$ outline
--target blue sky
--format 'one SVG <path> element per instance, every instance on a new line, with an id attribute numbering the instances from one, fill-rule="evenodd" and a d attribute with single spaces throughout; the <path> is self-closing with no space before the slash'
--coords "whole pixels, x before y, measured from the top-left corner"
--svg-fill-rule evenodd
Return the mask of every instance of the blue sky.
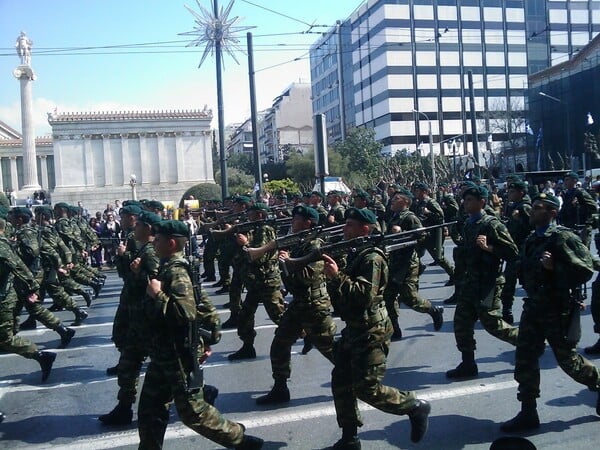
<path id="1" fill-rule="evenodd" d="M 56 109 L 60 112 L 126 110 L 201 109 L 206 105 L 212 109 L 216 118 L 216 89 L 214 57 L 207 58 L 202 67 L 197 69 L 204 48 L 185 49 L 185 44 L 194 38 L 177 34 L 195 29 L 194 18 L 184 4 L 199 12 L 196 0 L 0 0 L 0 119 L 17 130 L 21 130 L 19 84 L 11 73 L 20 62 L 14 47 L 19 32 L 24 30 L 33 42 L 32 66 L 37 76 L 33 86 L 36 135 L 50 134 L 45 114 Z M 236 0 L 230 17 L 240 16 L 239 26 L 253 26 L 254 59 L 258 109 L 265 109 L 292 82 L 300 80 L 310 81 L 308 48 L 320 35 L 303 33 L 310 29 L 308 24 L 334 25 L 336 20 L 348 17 L 363 0 Z M 239 66 L 226 54 L 224 74 L 225 119 L 227 123 L 241 121 L 249 116 L 248 76 L 247 55 L 237 52 Z M 170 43 L 116 49 L 103 47 L 166 42 Z M 212 0 L 198 0 L 205 8 L 212 9 Z M 246 48 L 246 31 L 240 34 L 240 45 Z M 324 32 L 328 28 L 315 26 L 311 32 Z M 226 7 L 230 0 L 219 0 L 219 6 Z"/>

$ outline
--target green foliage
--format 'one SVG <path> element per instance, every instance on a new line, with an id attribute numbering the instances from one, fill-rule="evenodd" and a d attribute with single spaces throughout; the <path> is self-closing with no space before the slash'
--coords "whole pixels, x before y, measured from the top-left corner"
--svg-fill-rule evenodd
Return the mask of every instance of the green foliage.
<path id="1" fill-rule="evenodd" d="M 219 185 L 211 183 L 200 183 L 189 188 L 183 195 L 179 203 L 179 207 L 182 208 L 184 200 L 189 198 L 190 195 L 199 200 L 204 201 L 221 198 L 221 189 Z"/>
<path id="2" fill-rule="evenodd" d="M 369 128 L 361 127 L 359 128 L 354 128 L 349 131 L 345 140 L 334 145 L 334 150 L 341 155 L 348 169 L 352 174 L 356 173 L 364 177 L 367 182 L 372 183 L 378 178 L 382 167 L 383 157 L 381 154 L 382 144 L 375 140 L 375 131 Z"/>
<path id="3" fill-rule="evenodd" d="M 248 175 L 244 173 L 238 169 L 234 168 L 228 168 L 227 172 L 228 184 L 228 189 L 229 195 L 244 194 L 248 193 L 253 191 L 254 183 L 254 176 Z M 216 180 L 220 181 L 221 178 L 219 170 L 215 176 Z"/>
<path id="4" fill-rule="evenodd" d="M 303 190 L 310 190 L 314 184 L 315 175 L 314 152 L 313 150 L 308 150 L 305 154 L 295 153 L 291 154 L 286 162 L 287 172 L 287 176 L 295 181 Z"/>
<path id="5" fill-rule="evenodd" d="M 286 178 L 286 164 L 282 163 L 268 162 L 262 166 L 262 174 L 268 174 L 268 178 L 271 180 L 280 180 Z"/>
<path id="6" fill-rule="evenodd" d="M 4 193 L 0 192 L 0 205 L 7 207 L 11 206 L 9 200 Z"/>
<path id="7" fill-rule="evenodd" d="M 265 183 L 264 188 L 267 191 L 275 195 L 277 195 L 285 192 L 288 195 L 292 194 L 301 193 L 300 189 L 297 183 L 292 180 L 287 178 L 280 180 L 275 180 Z"/>
<path id="8" fill-rule="evenodd" d="M 254 175 L 254 161 L 253 156 L 247 153 L 236 153 L 228 158 L 227 162 L 227 166 L 231 168 L 235 168 L 248 175 Z"/>

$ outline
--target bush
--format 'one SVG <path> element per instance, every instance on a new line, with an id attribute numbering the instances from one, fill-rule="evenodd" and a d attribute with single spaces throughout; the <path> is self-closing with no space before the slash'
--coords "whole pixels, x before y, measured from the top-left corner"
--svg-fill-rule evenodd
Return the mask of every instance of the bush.
<path id="1" fill-rule="evenodd" d="M 10 206 L 10 204 L 9 200 L 4 193 L 0 192 L 0 205 L 8 207 Z"/>
<path id="2" fill-rule="evenodd" d="M 201 201 L 206 201 L 214 199 L 221 199 L 221 189 L 219 185 L 211 183 L 200 183 L 188 189 L 184 194 L 182 198 L 179 203 L 179 207 L 183 208 L 184 202 L 190 195 L 197 199 Z"/>

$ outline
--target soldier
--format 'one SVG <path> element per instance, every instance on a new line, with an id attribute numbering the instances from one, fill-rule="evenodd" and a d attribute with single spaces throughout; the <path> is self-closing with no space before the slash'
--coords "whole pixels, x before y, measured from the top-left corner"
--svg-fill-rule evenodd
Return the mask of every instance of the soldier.
<path id="1" fill-rule="evenodd" d="M 535 231 L 527 239 L 521 252 L 519 277 L 527 294 L 520 322 L 514 376 L 519 385 L 517 398 L 521 403 L 521 411 L 512 419 L 502 425 L 501 429 L 506 432 L 515 432 L 535 429 L 540 426 L 535 400 L 540 396 L 540 374 L 539 359 L 543 354 L 546 340 L 551 347 L 559 365 L 570 377 L 594 391 L 600 391 L 600 371 L 575 350 L 581 334 L 579 316 L 581 306 L 572 292 L 580 285 L 588 281 L 593 273 L 591 255 L 580 239 L 570 231 L 553 223 L 557 216 L 560 204 L 554 195 L 547 193 L 534 197 L 531 215 Z M 600 396 L 597 397 L 596 412 L 600 416 Z"/>
<path id="2" fill-rule="evenodd" d="M 404 392 L 382 384 L 393 329 L 388 317 L 383 298 L 388 278 L 387 262 L 382 251 L 373 246 L 348 256 L 346 268 L 341 273 L 334 259 L 324 254 L 325 272 L 331 286 L 339 292 L 337 307 L 346 326 L 341 333 L 341 337 L 334 345 L 334 368 L 332 372 L 332 389 L 338 424 L 342 429 L 342 438 L 331 448 L 336 449 L 361 449 L 361 444 L 356 431 L 362 424 L 357 404 L 357 398 L 380 410 L 397 415 L 408 415 L 411 423 L 411 440 L 419 443 L 428 429 L 428 418 L 431 408 L 428 402 L 416 398 L 413 392 Z M 373 212 L 365 209 L 349 208 L 346 213 L 346 223 L 344 229 L 344 239 L 350 239 L 370 235 L 378 220 Z"/>
<path id="3" fill-rule="evenodd" d="M 283 280 L 286 288 L 293 296 L 293 300 L 283 314 L 271 345 L 270 355 L 274 385 L 269 393 L 256 399 L 257 404 L 269 404 L 289 402 L 290 393 L 286 383 L 291 373 L 291 347 L 304 332 L 309 340 L 328 360 L 332 361 L 332 347 L 336 328 L 331 315 L 331 304 L 327 289 L 325 277 L 323 273 L 324 262 L 317 261 L 296 272 L 283 276 Z M 293 209 L 291 232 L 296 233 L 318 225 L 319 219 L 319 214 L 313 207 L 297 206 Z M 289 252 L 283 250 L 279 251 L 279 259 L 298 258 L 306 255 L 319 248 L 323 241 L 317 238 L 310 241 L 301 242 Z"/>
<path id="4" fill-rule="evenodd" d="M 423 226 L 427 227 L 444 223 L 444 212 L 438 202 L 429 196 L 429 186 L 424 183 L 417 183 L 414 185 L 415 199 L 413 206 L 413 210 L 421 222 Z M 440 265 L 450 277 L 448 281 L 445 285 L 450 286 L 454 284 L 454 269 L 449 261 L 445 258 L 443 244 L 444 240 L 443 235 L 443 231 L 441 228 L 431 233 L 424 240 L 417 250 L 422 258 L 426 249 L 432 257 L 435 263 Z"/>
<path id="5" fill-rule="evenodd" d="M 577 173 L 573 172 L 568 172 L 564 178 L 564 184 L 565 190 L 563 194 L 563 204 L 558 214 L 558 223 L 575 231 L 579 234 L 586 247 L 590 248 L 593 218 L 593 215 L 597 213 L 597 204 L 588 192 L 576 186 L 578 179 Z"/>
<path id="6" fill-rule="evenodd" d="M 344 217 L 345 208 L 341 203 L 341 198 L 340 193 L 336 190 L 332 190 L 327 195 L 327 199 L 329 206 L 329 211 L 327 217 L 327 225 L 330 226 L 339 225 L 343 224 L 345 220 Z"/>
<path id="7" fill-rule="evenodd" d="M 119 348 L 120 356 L 117 368 L 119 391 L 117 396 L 119 403 L 110 413 L 100 416 L 99 420 L 106 425 L 127 425 L 131 423 L 133 414 L 132 406 L 136 399 L 137 385 L 142 364 L 148 355 L 146 345 L 149 333 L 142 307 L 143 303 L 145 287 L 149 278 L 156 278 L 158 272 L 159 262 L 155 254 L 153 246 L 152 226 L 162 220 L 160 216 L 150 212 L 141 212 L 135 225 L 134 238 L 139 245 L 139 249 L 136 254 L 131 255 L 132 260 L 130 264 L 131 273 L 130 282 L 130 289 L 131 297 L 127 307 L 128 325 L 122 344 Z"/>
<path id="8" fill-rule="evenodd" d="M 218 316 L 214 307 L 204 292 L 196 299 L 187 263 L 183 256 L 188 233 L 187 226 L 180 221 L 166 220 L 154 225 L 155 236 L 154 247 L 161 264 L 157 277 L 148 281 L 144 309 L 152 332 L 148 348 L 151 361 L 148 367 L 138 409 L 138 425 L 140 440 L 139 449 L 161 449 L 169 418 L 169 406 L 172 400 L 183 423 L 196 432 L 221 445 L 238 449 L 260 449 L 263 443 L 261 439 L 245 434 L 243 425 L 225 419 L 218 410 L 204 400 L 202 389 L 191 387 L 189 383 L 193 359 L 200 357 L 204 359 L 210 354 L 209 343 L 199 342 L 197 354 L 191 354 L 185 343 L 191 327 L 199 324 L 214 336 L 212 344 L 219 340 Z"/>
<path id="9" fill-rule="evenodd" d="M 229 292 L 232 279 L 229 269 L 237 246 L 232 239 L 227 238 L 218 242 L 218 255 L 217 257 L 220 280 L 210 287 L 220 287 L 220 289 L 214 292 L 217 294 L 223 294 Z M 247 196 L 238 196 L 230 198 L 229 202 L 232 214 L 243 214 L 252 202 L 251 198 Z M 231 226 L 232 222 L 226 226 Z"/>
<path id="10" fill-rule="evenodd" d="M 31 272 L 34 277 L 40 285 L 43 281 L 43 273 L 40 260 L 40 246 L 41 236 L 37 229 L 31 225 L 31 221 L 32 213 L 30 209 L 25 207 L 16 207 L 12 209 L 11 217 L 16 230 L 15 236 L 16 240 L 16 253 Z M 30 315 L 28 319 L 22 323 L 19 329 L 36 329 L 36 320 L 39 320 L 45 327 L 57 332 L 61 337 L 61 343 L 60 348 L 66 348 L 75 334 L 75 330 L 65 327 L 59 319 L 51 312 L 42 306 L 41 301 L 37 302 L 30 302 L 20 296 L 15 309 L 15 316 L 18 316 L 24 307 Z M 43 300 L 39 291 L 37 296 Z"/>
<path id="11" fill-rule="evenodd" d="M 18 354 L 28 359 L 34 359 L 39 363 L 42 373 L 42 382 L 46 381 L 51 371 L 53 363 L 56 357 L 56 353 L 38 350 L 36 344 L 13 333 L 16 328 L 14 310 L 17 299 L 17 290 L 21 296 L 25 296 L 28 302 L 35 302 L 39 301 L 36 293 L 39 289 L 39 285 L 29 270 L 16 254 L 12 250 L 9 241 L 3 236 L 7 217 L 0 217 L 0 351 Z"/>
<path id="12" fill-rule="evenodd" d="M 527 185 L 522 181 L 513 181 L 508 187 L 508 198 L 509 205 L 505 211 L 507 215 L 505 218 L 507 228 L 513 240 L 520 250 L 525 241 L 532 230 L 530 222 L 531 208 L 531 203 L 527 191 Z M 512 310 L 516 288 L 517 278 L 517 260 L 512 261 L 507 261 L 504 272 L 505 284 L 501 292 L 502 314 L 504 321 L 512 325 L 514 321 Z"/>
<path id="13" fill-rule="evenodd" d="M 46 292 L 53 299 L 54 305 L 57 309 L 65 309 L 74 313 L 76 319 L 71 326 L 79 326 L 88 316 L 87 312 L 79 308 L 76 303 L 64 288 L 63 283 L 69 279 L 68 272 L 72 266 L 71 253 L 69 249 L 61 238 L 56 230 L 50 223 L 53 216 L 53 209 L 44 205 L 35 207 L 35 218 L 40 234 L 40 257 L 43 274 L 40 293 L 40 297 L 43 298 Z"/>
<path id="14" fill-rule="evenodd" d="M 257 356 L 253 345 L 256 334 L 254 327 L 254 319 L 259 303 L 263 303 L 268 315 L 273 322 L 278 325 L 281 319 L 284 309 L 284 303 L 283 296 L 280 290 L 281 279 L 276 252 L 271 251 L 249 264 L 245 276 L 244 283 L 247 289 L 247 294 L 243 302 L 238 318 L 238 325 L 237 329 L 238 335 L 243 342 L 243 346 L 235 353 L 228 355 L 228 360 L 252 359 Z M 243 234 L 237 234 L 236 239 L 239 246 L 259 247 L 276 238 L 276 231 L 270 225 L 260 225 L 257 229 L 249 232 L 247 236 Z M 257 203 L 249 208 L 249 221 L 265 220 L 269 212 L 268 206 L 263 203 Z"/>
<path id="15" fill-rule="evenodd" d="M 590 307 L 594 325 L 594 332 L 600 334 L 600 258 L 595 257 L 593 258 L 594 270 L 598 271 L 598 274 L 591 287 L 592 295 Z M 591 346 L 584 348 L 584 352 L 589 355 L 600 355 L 600 339 L 598 339 L 596 343 Z M 596 249 L 600 256 L 600 231 L 594 235 Z"/>
<path id="16" fill-rule="evenodd" d="M 324 195 L 319 191 L 312 191 L 310 194 L 309 205 L 318 211 L 319 217 L 319 225 L 327 225 L 328 221 L 327 220 L 328 212 L 322 204 L 325 199 Z"/>
<path id="17" fill-rule="evenodd" d="M 454 320 L 454 333 L 458 349 L 462 355 L 462 361 L 457 368 L 447 371 L 446 376 L 450 379 L 477 377 L 478 368 L 474 358 L 476 343 L 474 337 L 474 326 L 478 318 L 488 333 L 512 345 L 516 344 L 518 329 L 502 321 L 500 307 L 500 295 L 504 282 L 501 270 L 502 260 L 510 261 L 517 258 L 518 250 L 506 228 L 496 217 L 485 212 L 484 207 L 487 196 L 487 190 L 477 186 L 466 188 L 463 194 L 464 211 L 468 216 L 463 232 L 463 246 L 464 274 L 461 281 L 461 287 L 457 292 L 457 303 Z"/>
<path id="18" fill-rule="evenodd" d="M 443 324 L 443 307 L 433 306 L 430 301 L 422 298 L 418 295 L 419 259 L 414 246 L 398 250 L 392 253 L 389 258 L 390 278 L 383 295 L 388 314 L 392 324 L 394 332 L 391 340 L 398 340 L 402 338 L 402 332 L 398 322 L 399 312 L 398 300 L 408 306 L 415 311 L 428 314 L 432 317 L 435 331 L 440 330 Z M 409 209 L 414 197 L 407 189 L 400 188 L 393 196 L 391 206 L 393 214 L 387 225 L 388 234 L 412 230 L 422 227 L 421 222 L 414 213 Z"/>

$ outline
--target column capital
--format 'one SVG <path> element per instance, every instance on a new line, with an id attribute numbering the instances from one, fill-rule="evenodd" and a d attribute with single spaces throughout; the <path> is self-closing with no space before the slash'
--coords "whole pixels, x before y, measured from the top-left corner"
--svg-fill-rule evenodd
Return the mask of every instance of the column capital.
<path id="1" fill-rule="evenodd" d="M 26 65 L 19 65 L 18 67 L 14 69 L 13 74 L 14 77 L 20 80 L 27 79 L 33 81 L 37 78 L 31 67 L 30 67 Z"/>

